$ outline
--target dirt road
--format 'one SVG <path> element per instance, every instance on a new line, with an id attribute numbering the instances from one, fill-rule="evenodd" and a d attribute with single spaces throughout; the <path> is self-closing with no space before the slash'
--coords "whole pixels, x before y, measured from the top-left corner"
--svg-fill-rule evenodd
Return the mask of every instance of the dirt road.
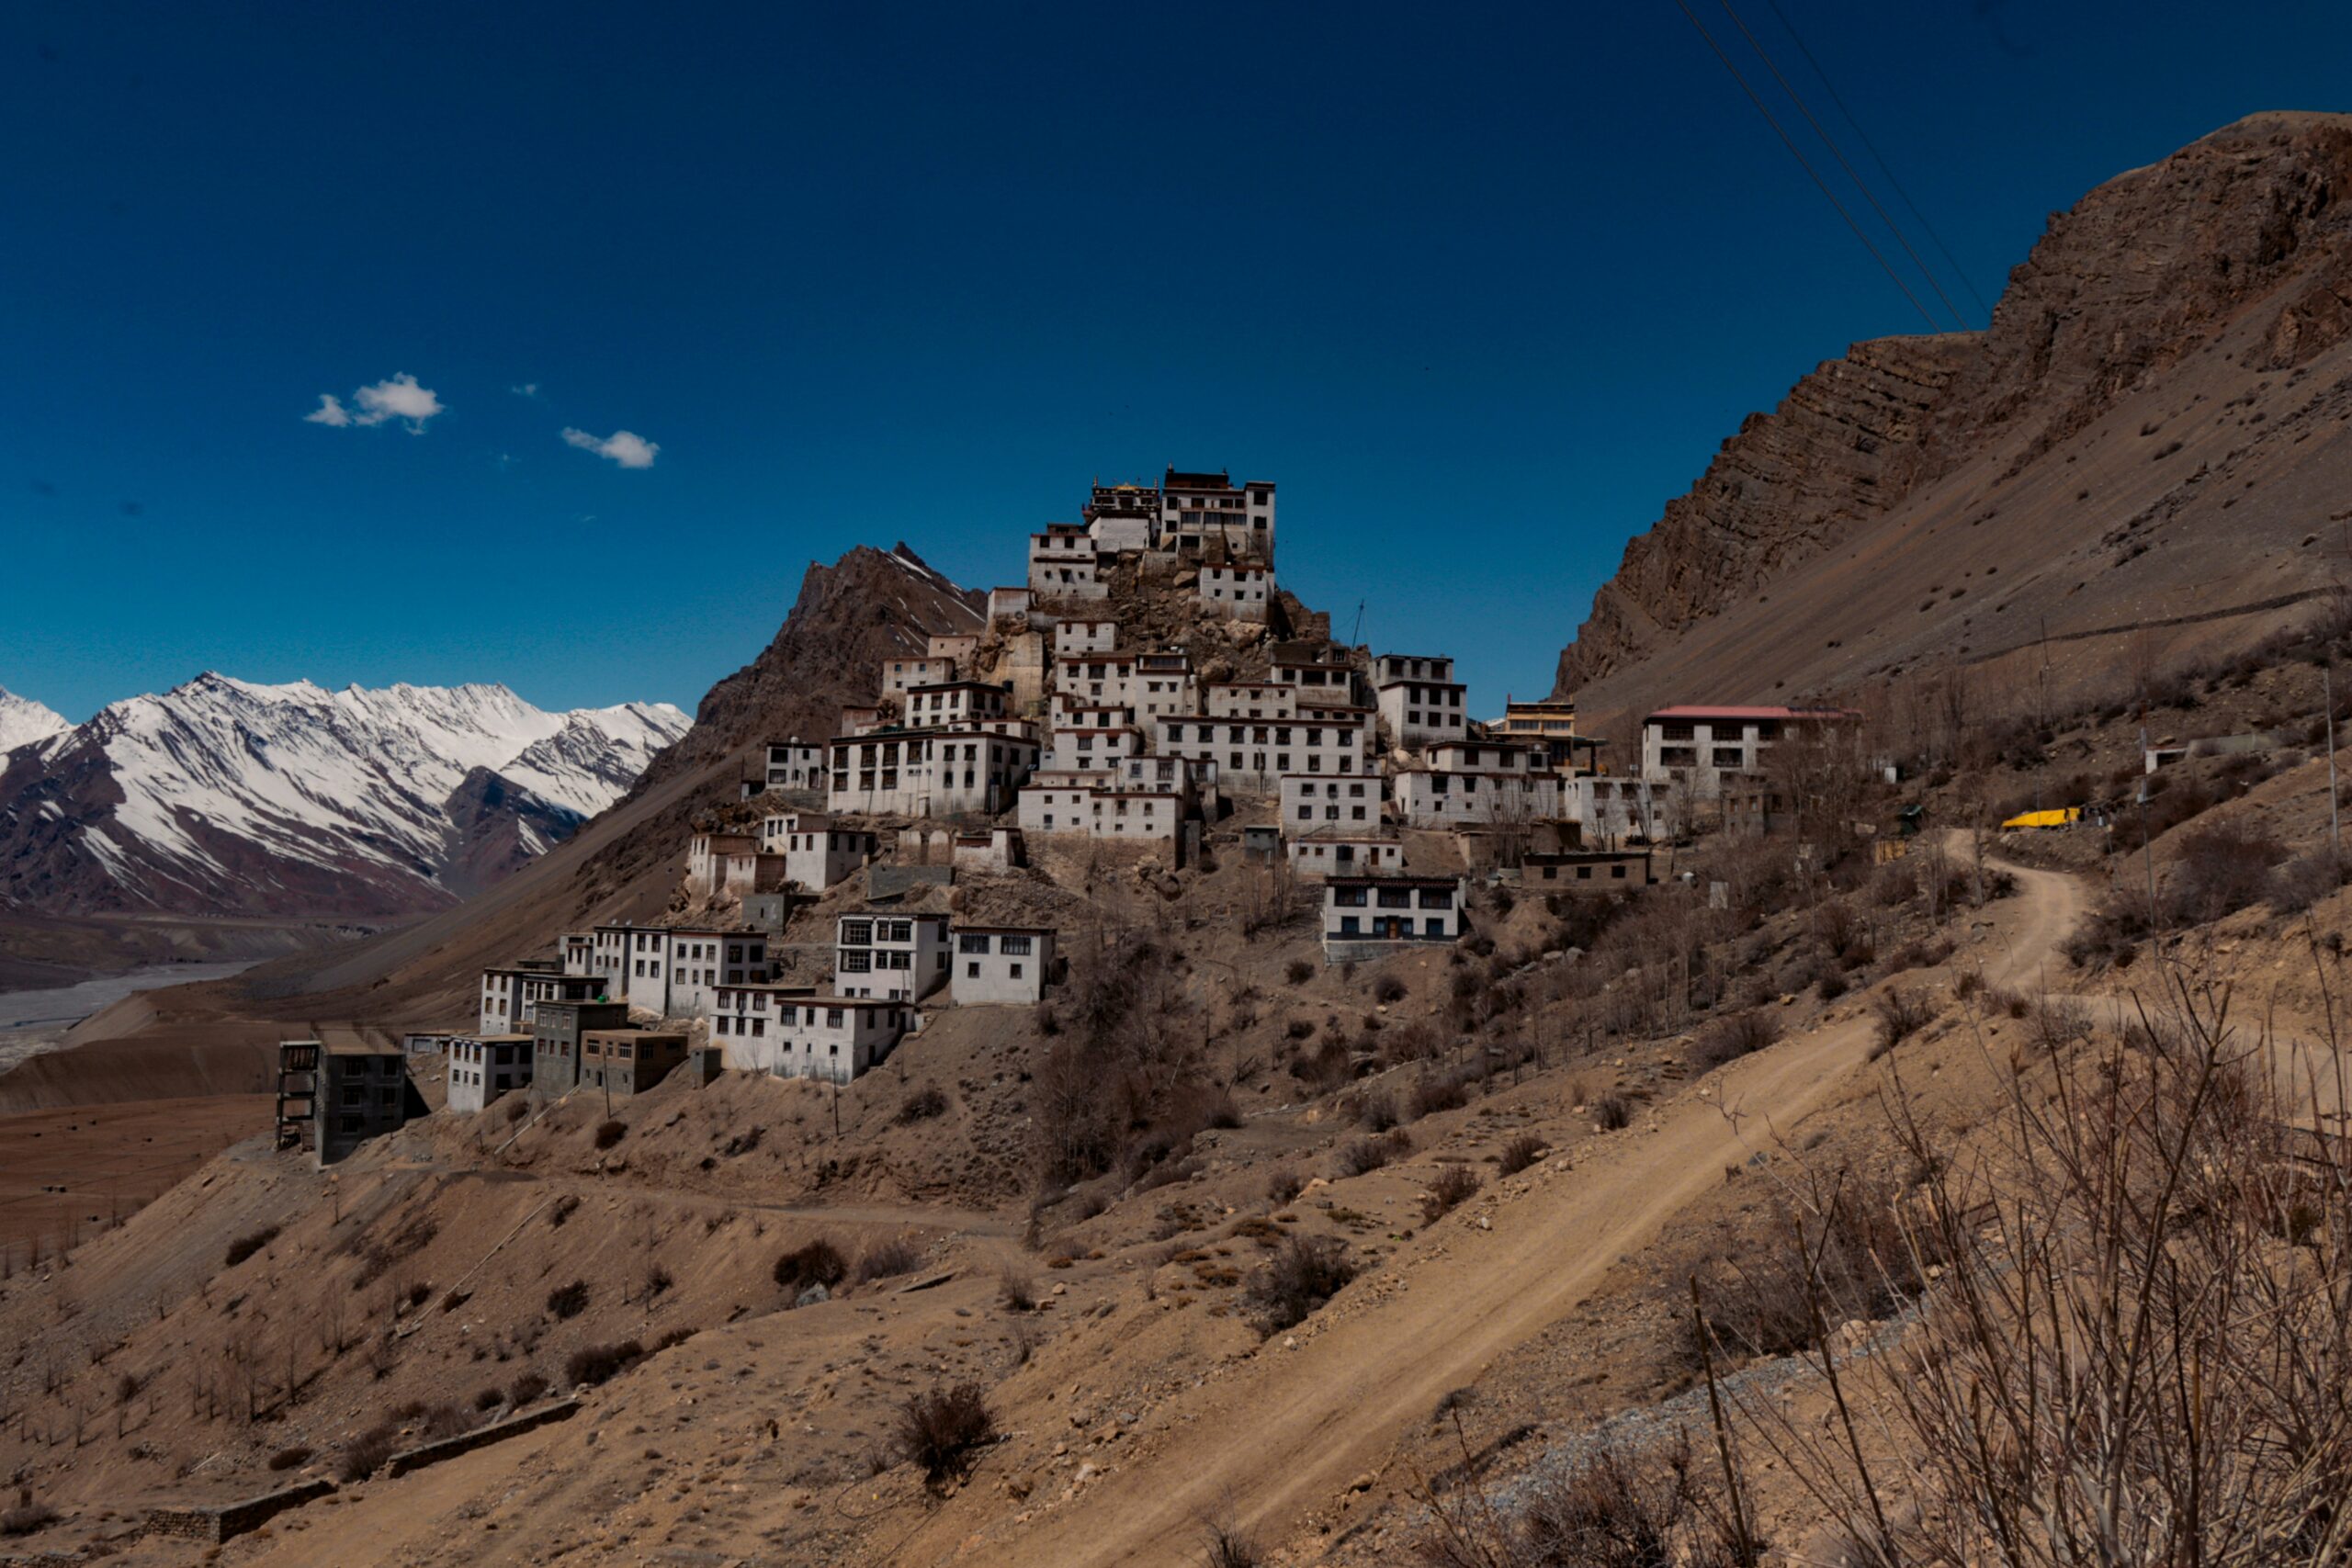
<path id="1" fill-rule="evenodd" d="M 1104 1475 L 1076 1498 L 1000 1540 L 922 1542 L 925 1559 L 954 1554 L 957 1562 L 1101 1565 L 1195 1562 L 1199 1521 L 1221 1511 L 1270 1542 L 1284 1540 L 1309 1511 L 1330 1502 L 1357 1474 L 1379 1470 L 1399 1433 L 1504 1352 L 1535 1336 L 1595 1289 L 1622 1256 L 1643 1248 L 1678 1211 L 1723 1180 L 1723 1173 L 1820 1103 L 1864 1060 L 1874 1031 L 1865 1013 L 1793 1039 L 1712 1075 L 1713 1100 L 1688 1095 L 1661 1108 L 1657 1132 L 1632 1131 L 1606 1139 L 1569 1179 L 1540 1185 L 1499 1212 L 1495 1246 L 1461 1248 L 1443 1288 L 1400 1292 L 1369 1309 L 1343 1315 L 1289 1352 L 1273 1340 L 1237 1373 L 1203 1387 L 1149 1461 Z M 1984 942 L 1963 952 L 1995 985 L 2031 993 L 2086 901 L 2078 883 L 2062 874 L 2012 865 L 2020 886 Z"/>

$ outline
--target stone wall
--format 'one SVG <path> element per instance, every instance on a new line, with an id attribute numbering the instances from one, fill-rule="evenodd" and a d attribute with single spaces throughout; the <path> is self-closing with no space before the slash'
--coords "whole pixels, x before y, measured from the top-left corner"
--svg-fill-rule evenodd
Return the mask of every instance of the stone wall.
<path id="1" fill-rule="evenodd" d="M 144 1528 L 147 1534 L 202 1540 L 217 1544 L 252 1531 L 278 1514 L 336 1491 L 335 1483 L 323 1477 L 241 1501 L 222 1505 L 158 1507 L 148 1510 Z"/>
<path id="2" fill-rule="evenodd" d="M 396 1453 L 389 1461 L 385 1474 L 395 1478 L 571 1416 L 580 1408 L 578 1400 L 568 1398 L 555 1401 L 458 1435 Z"/>

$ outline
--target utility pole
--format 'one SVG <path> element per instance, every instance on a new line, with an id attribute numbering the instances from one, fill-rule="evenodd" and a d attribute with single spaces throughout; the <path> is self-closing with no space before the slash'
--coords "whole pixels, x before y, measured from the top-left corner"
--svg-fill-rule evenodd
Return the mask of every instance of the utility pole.
<path id="1" fill-rule="evenodd" d="M 2335 737 L 2335 724 L 2332 694 L 2332 650 L 2323 663 L 2324 691 L 2324 721 L 2326 732 L 2329 777 L 2331 863 L 2340 868 L 2341 858 L 2339 809 L 2338 805 Z"/>

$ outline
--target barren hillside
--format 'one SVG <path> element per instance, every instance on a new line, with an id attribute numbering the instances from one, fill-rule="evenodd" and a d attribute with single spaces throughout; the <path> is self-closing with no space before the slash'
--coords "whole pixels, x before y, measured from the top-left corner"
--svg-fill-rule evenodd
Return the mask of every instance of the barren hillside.
<path id="1" fill-rule="evenodd" d="M 1774 412 L 1752 417 L 1650 531 L 1635 538 L 1560 661 L 1555 691 L 1577 695 L 1596 728 L 1667 701 L 1748 701 L 1848 691 L 1951 661 L 2012 671 L 2047 657 L 2056 682 L 2116 665 L 2131 635 L 2147 628 L 2158 646 L 2244 640 L 2268 627 L 2281 607 L 2324 592 L 2349 566 L 2342 536 L 2352 444 L 2352 118 L 2317 114 L 2260 114 L 2234 123 L 2158 164 L 2116 176 L 2062 215 L 2011 276 L 1986 333 L 1863 342 L 1804 378 Z"/>

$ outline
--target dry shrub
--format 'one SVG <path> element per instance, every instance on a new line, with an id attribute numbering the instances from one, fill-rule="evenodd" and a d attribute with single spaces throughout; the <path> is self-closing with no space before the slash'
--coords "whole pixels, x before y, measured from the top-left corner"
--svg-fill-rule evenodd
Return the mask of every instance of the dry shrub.
<path id="1" fill-rule="evenodd" d="M 594 1146 L 600 1151 L 612 1149 L 627 1134 L 628 1129 L 626 1123 L 616 1119 L 610 1119 L 600 1123 L 594 1133 Z"/>
<path id="2" fill-rule="evenodd" d="M 1376 1003 L 1392 1004 L 1403 1000 L 1408 990 L 1401 978 L 1392 974 L 1384 974 L 1374 983 L 1372 993 Z"/>
<path id="3" fill-rule="evenodd" d="M 232 1240 L 228 1248 L 224 1259 L 224 1267 L 233 1268 L 257 1253 L 280 1234 L 280 1227 L 272 1224 L 241 1235 Z"/>
<path id="4" fill-rule="evenodd" d="M 1424 1224 L 1432 1224 L 1476 1192 L 1480 1185 L 1476 1173 L 1466 1165 L 1449 1163 L 1441 1167 L 1430 1184 L 1421 1204 Z"/>
<path id="5" fill-rule="evenodd" d="M 1303 1180 L 1295 1170 L 1285 1168 L 1272 1172 L 1268 1179 L 1266 1190 L 1270 1200 L 1276 1204 L 1285 1204 L 1295 1200 L 1304 1189 Z"/>
<path id="6" fill-rule="evenodd" d="M 273 1453 L 267 1461 L 267 1469 L 274 1472 L 286 1471 L 301 1465 L 311 1458 L 313 1450 L 306 1445 L 294 1445 Z"/>
<path id="7" fill-rule="evenodd" d="M 1203 1568 L 1259 1568 L 1263 1561 L 1261 1550 L 1254 1539 L 1229 1519 L 1213 1518 L 1203 1523 L 1200 1540 L 1200 1562 Z"/>
<path id="8" fill-rule="evenodd" d="M 1712 1344 L 1736 1356 L 1781 1355 L 1815 1346 L 1820 1333 L 1851 1320 L 1879 1319 L 1917 1296 L 1927 1282 L 1926 1271 L 1944 1257 L 1943 1244 L 1928 1229 L 1929 1218 L 1896 1188 L 1838 1176 L 1804 1190 L 1799 1206 L 1782 1211 L 1774 1228 L 1786 1245 L 1771 1245 L 1733 1263 L 1706 1294 L 1705 1325 Z M 1702 1363 L 1695 1322 L 1682 1325 L 1686 1365 L 1695 1372 Z M 1838 1302 L 1838 1316 L 1816 1315 L 1824 1300 Z"/>
<path id="9" fill-rule="evenodd" d="M 362 1482 L 382 1467 L 395 1450 L 400 1434 L 396 1423 L 386 1418 L 355 1438 L 344 1447 L 337 1467 L 338 1478 L 346 1483 Z"/>
<path id="10" fill-rule="evenodd" d="M 1353 1115 L 1358 1125 L 1373 1133 L 1385 1133 L 1396 1125 L 1399 1119 L 1395 1097 L 1385 1089 L 1367 1090 L 1356 1098 Z"/>
<path id="11" fill-rule="evenodd" d="M 1412 1114 L 1416 1119 L 1444 1111 L 1459 1109 L 1467 1104 L 1468 1098 L 1464 1079 L 1455 1074 L 1424 1078 L 1415 1084 L 1409 1103 Z"/>
<path id="12" fill-rule="evenodd" d="M 1035 1275 L 1027 1266 L 1017 1259 L 1008 1258 L 1001 1268 L 999 1275 L 999 1300 L 1008 1310 L 1025 1313 L 1035 1310 L 1038 1302 Z"/>
<path id="13" fill-rule="evenodd" d="M 20 1500 L 17 1505 L 0 1512 L 0 1536 L 13 1537 L 33 1533 L 55 1520 L 58 1517 L 55 1509 L 48 1504 L 32 1501 L 28 1491 L 20 1488 Z"/>
<path id="14" fill-rule="evenodd" d="M 1871 1010 L 1876 1028 L 1876 1043 L 1872 1053 L 1873 1058 L 1887 1052 L 1925 1027 L 1934 1014 L 1924 994 L 1909 987 L 1890 986 L 1872 999 Z"/>
<path id="15" fill-rule="evenodd" d="M 947 1108 L 947 1100 L 943 1091 L 935 1086 L 927 1086 L 909 1095 L 902 1102 L 894 1121 L 904 1125 L 935 1118 L 944 1113 Z"/>
<path id="16" fill-rule="evenodd" d="M 1314 976 L 1315 965 L 1306 959 L 1294 959 L 1285 966 L 1285 978 L 1291 986 L 1301 986 L 1306 984 Z"/>
<path id="17" fill-rule="evenodd" d="M 1942 1275 L 1902 1354 L 1833 1364 L 1872 1431 L 1903 1458 L 1899 1483 L 1856 1462 L 1846 1435 L 1775 1414 L 1776 1400 L 1734 1393 L 1815 1504 L 1871 1563 L 1998 1561 L 2023 1568 L 2081 1568 L 2117 1563 L 2331 1563 L 2344 1560 L 2352 1464 L 2352 1292 L 2344 1288 L 2352 1245 L 2352 1145 L 2301 1128 L 2314 1083 L 2332 1100 L 2342 1089 L 2338 1039 L 2307 1044 L 2240 1036 L 2224 984 L 2172 968 L 2134 1003 L 2173 1043 L 2157 1053 L 2104 1034 L 2089 1048 L 2004 1077 L 1996 1146 L 1975 1160 L 1936 1163 L 1948 1141 L 1893 1101 L 1896 1138 L 1929 1175 L 1908 1232 L 1941 1251 Z M 1828 1321 L 1846 1312 L 1838 1291 L 1821 1284 Z"/>
<path id="18" fill-rule="evenodd" d="M 1262 1332 L 1269 1335 L 1295 1325 L 1320 1308 L 1357 1276 L 1359 1269 L 1342 1241 L 1331 1236 L 1295 1235 L 1286 1239 L 1250 1285 L 1248 1294 Z"/>
<path id="19" fill-rule="evenodd" d="M 548 1379 L 536 1372 L 526 1372 L 515 1379 L 509 1390 L 510 1404 L 514 1407 L 519 1408 L 544 1395 L 549 1386 Z"/>
<path id="20" fill-rule="evenodd" d="M 1498 1158 L 1498 1168 L 1503 1175 L 1513 1175 L 1529 1168 L 1540 1161 L 1548 1151 L 1548 1145 L 1540 1138 L 1531 1134 L 1521 1134 L 1506 1143 Z"/>
<path id="21" fill-rule="evenodd" d="M 1463 1462 L 1445 1473 L 1458 1483 L 1451 1493 L 1426 1482 L 1415 1492 L 1430 1520 L 1416 1544 L 1419 1559 L 1431 1568 L 1728 1568 L 1758 1561 L 1752 1528 L 1734 1518 L 1717 1486 L 1708 1482 L 1684 1431 L 1651 1449 L 1634 1451 L 1606 1444 L 1572 1466 L 1542 1468 L 1494 1496 L 1480 1484 L 1481 1457 L 1474 1452 L 1454 1420 Z"/>
<path id="22" fill-rule="evenodd" d="M 1687 1056 L 1691 1071 L 1700 1075 L 1774 1044 L 1781 1038 L 1781 1027 L 1777 1014 L 1761 1008 L 1755 1008 L 1717 1020 L 1696 1036 Z"/>
<path id="23" fill-rule="evenodd" d="M 854 1272 L 855 1282 L 862 1284 L 876 1280 L 907 1274 L 921 1267 L 922 1253 L 910 1242 L 902 1238 L 884 1238 L 868 1245 L 860 1254 Z"/>
<path id="24" fill-rule="evenodd" d="M 495 1409 L 505 1401 L 505 1393 L 502 1389 L 492 1386 L 481 1389 L 474 1397 L 473 1404 L 475 1410 L 485 1413 Z"/>
<path id="25" fill-rule="evenodd" d="M 1632 1111 L 1631 1103 L 1622 1092 L 1611 1090 L 1604 1093 L 1591 1102 L 1595 1122 L 1604 1131 L 1622 1130 L 1630 1124 Z"/>
<path id="26" fill-rule="evenodd" d="M 1368 1174 L 1411 1152 L 1413 1140 L 1401 1127 L 1380 1135 L 1356 1139 L 1341 1147 L 1337 1156 L 1337 1172 L 1341 1177 L 1355 1177 Z"/>
<path id="27" fill-rule="evenodd" d="M 820 1237 L 780 1255 L 772 1269 L 775 1282 L 795 1296 L 814 1286 L 822 1285 L 829 1291 L 841 1283 L 847 1274 L 849 1264 L 839 1247 L 831 1241 Z"/>
<path id="28" fill-rule="evenodd" d="M 645 1352 L 639 1340 L 631 1339 L 610 1345 L 585 1347 L 571 1355 L 566 1360 L 566 1374 L 569 1382 L 576 1385 L 596 1385 L 604 1383 L 643 1359 Z"/>
<path id="29" fill-rule="evenodd" d="M 997 1438 L 995 1419 L 978 1383 L 967 1382 L 910 1394 L 900 1410 L 893 1436 L 896 1453 L 922 1469 L 926 1484 L 935 1490 L 969 1473 L 979 1449 Z"/>
<path id="30" fill-rule="evenodd" d="M 548 1313 L 560 1321 L 575 1317 L 586 1309 L 590 1301 L 590 1288 L 583 1280 L 575 1280 L 550 1292 L 546 1300 Z"/>

